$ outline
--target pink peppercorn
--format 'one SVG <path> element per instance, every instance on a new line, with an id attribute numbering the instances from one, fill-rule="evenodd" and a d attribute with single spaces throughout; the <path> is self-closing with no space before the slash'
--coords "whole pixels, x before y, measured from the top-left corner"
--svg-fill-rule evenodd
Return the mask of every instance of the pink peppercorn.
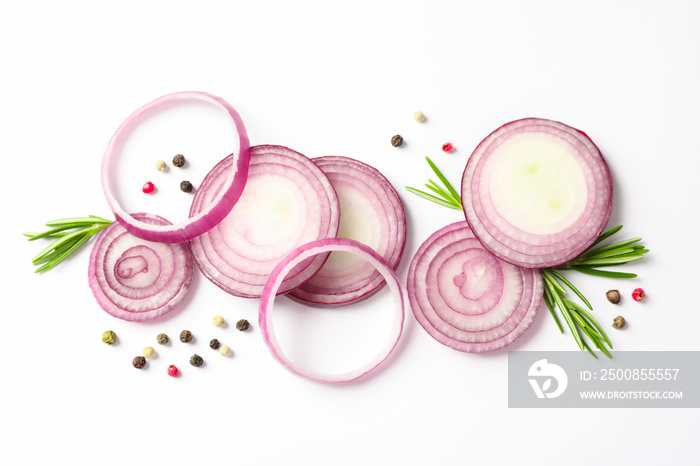
<path id="1" fill-rule="evenodd" d="M 645 293 L 643 289 L 641 288 L 637 288 L 633 290 L 632 294 L 632 298 L 636 301 L 641 301 L 645 298 Z"/>
<path id="2" fill-rule="evenodd" d="M 144 193 L 148 194 L 152 193 L 155 189 L 155 186 L 151 181 L 147 182 L 143 185 L 142 190 Z"/>
<path id="3" fill-rule="evenodd" d="M 178 376 L 180 372 L 178 368 L 174 365 L 170 365 L 167 370 L 169 376 L 173 377 L 177 377 Z"/>
<path id="4" fill-rule="evenodd" d="M 452 143 L 448 142 L 444 144 L 443 143 L 442 149 L 443 151 L 448 153 L 452 151 L 454 147 Z"/>

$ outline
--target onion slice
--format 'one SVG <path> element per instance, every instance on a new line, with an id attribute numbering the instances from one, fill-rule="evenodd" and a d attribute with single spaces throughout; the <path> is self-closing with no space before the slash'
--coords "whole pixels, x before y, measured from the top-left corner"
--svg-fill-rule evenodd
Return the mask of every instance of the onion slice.
<path id="1" fill-rule="evenodd" d="M 134 236 L 118 222 L 113 222 L 101 232 L 91 252 L 89 267 L 89 285 L 101 308 L 115 317 L 129 321 L 144 321 L 158 318 L 175 308 L 187 294 L 193 275 L 194 268 L 191 254 L 186 243 L 172 244 L 151 242 Z M 166 225 L 170 223 L 161 217 L 151 214 L 139 213 L 132 216 L 145 225 Z"/>
<path id="2" fill-rule="evenodd" d="M 218 225 L 190 242 L 196 263 L 207 278 L 222 289 L 235 296 L 250 298 L 260 297 L 268 277 L 277 263 L 293 249 L 312 240 L 335 237 L 339 227 L 339 208 L 338 199 L 330 182 L 324 173 L 304 155 L 285 147 L 269 145 L 252 147 L 248 180 L 240 200 L 232 210 Z M 232 161 L 230 155 L 209 172 L 195 194 L 190 212 L 194 217 L 208 207 L 225 186 Z M 285 293 L 305 282 L 320 269 L 326 259 L 328 255 L 316 257 L 298 265 L 279 288 L 279 293 Z"/>
<path id="3" fill-rule="evenodd" d="M 323 240 L 317 240 L 296 248 L 280 261 L 271 273 L 263 291 L 259 307 L 259 324 L 263 338 L 274 358 L 292 373 L 312 381 L 331 384 L 351 382 L 364 376 L 376 368 L 389 357 L 399 341 L 403 328 L 404 314 L 403 292 L 397 274 L 389 263 L 369 247 L 355 240 L 343 238 L 332 238 Z M 290 360 L 285 354 L 276 338 L 273 323 L 273 311 L 274 298 L 287 275 L 300 264 L 315 256 L 332 251 L 340 251 L 356 255 L 360 258 L 367 261 L 379 271 L 387 282 L 395 303 L 395 315 L 387 343 L 370 361 L 357 369 L 341 373 L 323 373 L 304 368 Z"/>
<path id="4" fill-rule="evenodd" d="M 578 256 L 600 235 L 609 220 L 612 207 L 612 178 L 608 167 L 598 148 L 585 133 L 559 122 L 535 118 L 528 118 L 507 123 L 492 133 L 479 144 L 468 160 L 462 179 L 462 202 L 467 221 L 485 248 L 503 260 L 522 267 L 543 268 L 562 264 Z"/>
<path id="5" fill-rule="evenodd" d="M 385 259 L 392 268 L 396 269 L 401 258 L 406 239 L 406 218 L 403 203 L 393 186 L 377 169 L 355 159 L 337 156 L 328 156 L 311 159 L 328 177 L 339 198 L 341 215 L 338 236 L 353 239 L 369 246 Z M 288 296 L 302 302 L 326 306 L 345 305 L 371 296 L 384 286 L 385 281 L 381 273 L 369 263 L 354 255 L 341 252 L 331 253 L 324 265 L 310 280 L 290 292 Z"/>
<path id="6" fill-rule="evenodd" d="M 112 137 L 103 156 L 101 173 L 103 189 L 110 207 L 118 220 L 131 233 L 146 240 L 167 243 L 177 243 L 187 241 L 209 230 L 228 214 L 242 193 L 246 181 L 250 156 L 248 136 L 242 120 L 234 108 L 222 98 L 203 92 L 179 92 L 163 96 L 143 106 L 130 115 L 119 127 Z M 229 168 L 226 179 L 216 198 L 197 214 L 178 224 L 154 224 L 139 220 L 124 210 L 115 196 L 111 178 L 111 167 L 116 161 L 116 148 L 132 127 L 142 119 L 147 118 L 150 112 L 160 107 L 184 100 L 193 99 L 208 102 L 223 110 L 231 121 L 236 136 L 232 157 L 234 161 Z"/>
<path id="7" fill-rule="evenodd" d="M 484 249 L 466 223 L 462 221 L 447 226 L 434 233 L 420 246 L 410 265 L 407 280 L 407 293 L 414 315 L 423 328 L 437 341 L 456 350 L 473 353 L 497 350 L 510 344 L 524 333 L 533 321 L 543 299 L 543 278 L 538 270 L 521 268 L 500 260 Z"/>

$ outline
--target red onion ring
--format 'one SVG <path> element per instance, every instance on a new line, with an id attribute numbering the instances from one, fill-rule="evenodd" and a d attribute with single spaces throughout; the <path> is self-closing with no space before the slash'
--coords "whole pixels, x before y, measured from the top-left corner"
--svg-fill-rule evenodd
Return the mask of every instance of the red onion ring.
<path id="1" fill-rule="evenodd" d="M 341 217 L 338 236 L 357 240 L 369 246 L 385 259 L 392 268 L 396 269 L 402 256 L 406 238 L 406 218 L 403 203 L 393 186 L 377 169 L 355 159 L 337 156 L 328 156 L 311 159 L 328 177 L 339 197 Z M 291 291 L 288 295 L 298 301 L 326 306 L 345 305 L 371 296 L 384 286 L 385 281 L 381 273 L 372 265 L 354 256 L 331 253 L 325 264 L 310 280 Z"/>
<path id="2" fill-rule="evenodd" d="M 113 222 L 101 232 L 91 251 L 88 273 L 89 285 L 100 307 L 112 316 L 129 321 L 143 321 L 158 318 L 175 308 L 187 294 L 192 277 L 194 268 L 191 254 L 185 243 L 175 244 L 155 243 L 137 237 L 128 232 L 119 222 Z M 132 216 L 143 224 L 163 225 L 170 223 L 161 217 L 151 214 L 136 213 Z"/>
<path id="3" fill-rule="evenodd" d="M 274 358 L 292 373 L 312 381 L 331 384 L 351 382 L 360 378 L 374 370 L 387 359 L 397 345 L 403 330 L 404 314 L 403 291 L 399 280 L 392 266 L 372 249 L 358 241 L 342 238 L 330 238 L 314 241 L 296 248 L 280 261 L 271 273 L 262 293 L 259 309 L 259 324 L 263 338 Z M 273 323 L 272 311 L 275 297 L 286 276 L 300 264 L 317 255 L 327 253 L 332 251 L 341 251 L 354 254 L 372 264 L 382 275 L 386 281 L 393 296 L 395 304 L 395 317 L 387 343 L 371 360 L 361 367 L 354 370 L 335 374 L 323 373 L 307 369 L 295 363 L 288 358 L 276 339 Z"/>
<path id="4" fill-rule="evenodd" d="M 534 118 L 528 118 L 507 123 L 492 133 L 479 144 L 467 162 L 462 181 L 462 202 L 467 221 L 485 248 L 501 259 L 521 267 L 542 268 L 559 265 L 578 256 L 600 235 L 609 220 L 612 207 L 612 178 L 608 167 L 600 151 L 585 133 L 559 122 Z"/>
<path id="5" fill-rule="evenodd" d="M 437 341 L 456 350 L 473 353 L 497 350 L 508 345 L 521 336 L 532 323 L 543 300 L 543 281 L 539 270 L 521 268 L 500 260 L 488 252 L 475 237 L 466 222 L 462 221 L 447 226 L 434 233 L 421 245 L 410 264 L 407 280 L 407 293 L 414 315 L 423 328 Z"/>
<path id="6" fill-rule="evenodd" d="M 269 145 L 252 147 L 247 185 L 237 205 L 218 225 L 190 242 L 196 263 L 207 278 L 222 289 L 235 296 L 251 298 L 260 297 L 270 272 L 289 251 L 312 240 L 335 237 L 338 231 L 340 217 L 338 199 L 330 182 L 324 173 L 304 155 L 285 147 Z M 204 179 L 193 199 L 190 215 L 196 215 L 216 197 L 224 185 L 232 160 L 230 156 L 220 162 Z M 305 282 L 319 270 L 328 256 L 318 256 L 299 265 L 286 279 L 278 292 L 285 293 Z"/>
<path id="7" fill-rule="evenodd" d="M 221 98 L 204 92 L 179 92 L 163 96 L 143 106 L 130 115 L 119 127 L 112 137 L 103 156 L 101 173 L 103 189 L 109 205 L 119 222 L 131 233 L 146 240 L 165 243 L 175 243 L 187 241 L 209 230 L 228 214 L 242 193 L 246 181 L 250 156 L 248 136 L 242 120 L 234 108 Z M 114 195 L 110 173 L 110 167 L 114 161 L 115 147 L 131 128 L 150 111 L 166 104 L 188 99 L 194 99 L 208 102 L 225 111 L 232 123 L 238 139 L 236 142 L 237 148 L 232 155 L 236 162 L 230 166 L 225 183 L 216 199 L 197 214 L 178 224 L 151 224 L 141 221 L 125 211 Z"/>

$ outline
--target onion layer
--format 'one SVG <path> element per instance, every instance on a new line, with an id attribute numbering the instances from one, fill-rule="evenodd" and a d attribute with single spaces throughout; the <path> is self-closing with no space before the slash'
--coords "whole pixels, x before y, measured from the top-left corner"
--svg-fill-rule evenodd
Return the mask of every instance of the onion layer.
<path id="1" fill-rule="evenodd" d="M 313 381 L 329 384 L 351 382 L 369 373 L 386 360 L 396 346 L 402 333 L 404 318 L 403 292 L 398 277 L 393 268 L 371 248 L 355 240 L 340 238 L 332 238 L 311 242 L 295 249 L 279 262 L 270 275 L 262 294 L 259 310 L 259 324 L 263 338 L 274 358 L 292 373 Z M 287 357 L 278 342 L 274 331 L 272 311 L 275 297 L 286 276 L 300 264 L 317 255 L 327 253 L 333 251 L 340 251 L 356 255 L 360 258 L 367 261 L 379 271 L 387 282 L 395 303 L 395 315 L 389 337 L 385 346 L 367 363 L 358 369 L 342 373 L 334 374 L 323 373 L 307 369 L 296 364 Z"/>
<path id="2" fill-rule="evenodd" d="M 357 160 L 335 155 L 311 159 L 328 177 L 339 198 L 341 215 L 338 236 L 353 239 L 369 246 L 385 259 L 392 268 L 397 269 L 406 241 L 406 218 L 402 201 L 391 183 L 376 169 Z M 288 296 L 303 302 L 325 306 L 344 305 L 369 297 L 383 287 L 385 281 L 381 273 L 369 263 L 354 255 L 341 252 L 333 252 L 321 269 L 308 281 L 290 292 Z"/>
<path id="3" fill-rule="evenodd" d="M 191 254 L 186 244 L 170 244 L 150 242 L 132 235 L 119 222 L 113 222 L 101 233 L 92 249 L 88 273 L 90 288 L 102 309 L 114 316 L 127 321 L 143 321 L 157 318 L 172 310 L 186 296 L 193 274 L 194 267 Z M 168 221 L 156 215 L 139 213 L 132 216 L 144 225 L 167 225 Z"/>
<path id="4" fill-rule="evenodd" d="M 266 145 L 252 147 L 248 181 L 239 202 L 222 221 L 208 232 L 190 241 L 195 260 L 204 275 L 223 290 L 235 296 L 251 298 L 260 297 L 270 272 L 280 260 L 293 249 L 312 240 L 336 237 L 339 225 L 339 208 L 338 199 L 330 182 L 324 173 L 304 155 L 285 147 Z M 190 215 L 196 216 L 211 203 L 225 186 L 232 161 L 230 156 L 220 162 L 205 178 L 194 197 Z M 285 293 L 305 282 L 320 269 L 328 255 L 321 255 L 299 264 L 279 288 L 279 293 Z"/>
<path id="5" fill-rule="evenodd" d="M 107 200 L 117 219 L 130 233 L 147 240 L 165 243 L 175 243 L 187 241 L 209 230 L 228 214 L 242 193 L 246 181 L 250 156 L 248 136 L 242 120 L 234 108 L 221 98 L 204 92 L 181 92 L 163 96 L 143 106 L 130 115 L 119 127 L 110 140 L 102 159 L 102 184 Z M 141 221 L 125 211 L 115 197 L 110 174 L 112 165 L 115 161 L 115 149 L 131 128 L 155 109 L 179 101 L 192 99 L 200 100 L 211 103 L 223 110 L 231 120 L 237 138 L 232 155 L 234 161 L 229 168 L 226 179 L 216 198 L 197 214 L 178 224 L 154 224 Z"/>
<path id="6" fill-rule="evenodd" d="M 407 293 L 414 315 L 423 328 L 437 341 L 447 346 L 463 352 L 483 352 L 497 350 L 511 343 L 525 332 L 533 321 L 543 299 L 543 283 L 541 273 L 537 270 L 521 268 L 500 260 L 484 249 L 466 223 L 462 221 L 447 226 L 432 234 L 418 249 L 409 268 L 407 280 Z"/>
<path id="7" fill-rule="evenodd" d="M 522 267 L 541 268 L 559 265 L 578 256 L 600 235 L 609 219 L 612 207 L 612 178 L 607 165 L 599 150 L 585 133 L 559 122 L 534 118 L 528 118 L 507 123 L 492 133 L 479 144 L 467 162 L 462 181 L 462 202 L 467 221 L 485 248 L 503 260 Z"/>

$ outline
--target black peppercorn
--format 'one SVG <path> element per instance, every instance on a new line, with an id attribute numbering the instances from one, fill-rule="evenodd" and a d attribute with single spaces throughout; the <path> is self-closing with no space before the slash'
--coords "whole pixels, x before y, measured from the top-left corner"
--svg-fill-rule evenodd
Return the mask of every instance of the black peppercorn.
<path id="1" fill-rule="evenodd" d="M 609 290 L 606 294 L 608 301 L 614 304 L 619 304 L 620 300 L 620 294 L 618 290 Z"/>
<path id="2" fill-rule="evenodd" d="M 250 325 L 248 321 L 245 319 L 240 319 L 236 324 L 236 328 L 240 331 L 244 331 L 248 329 Z"/>
<path id="3" fill-rule="evenodd" d="M 161 345 L 167 345 L 169 342 L 169 338 L 166 334 L 162 333 L 161 333 L 157 335 L 157 342 Z"/>
<path id="4" fill-rule="evenodd" d="M 180 334 L 180 339 L 183 343 L 187 343 L 191 342 L 193 337 L 191 332 L 188 330 L 183 330 Z"/>
<path id="5" fill-rule="evenodd" d="M 180 190 L 186 193 L 191 193 L 193 190 L 193 186 L 191 182 L 187 181 L 182 181 L 180 184 Z"/>
<path id="6" fill-rule="evenodd" d="M 174 166 L 179 167 L 183 167 L 185 163 L 185 159 L 184 155 L 180 154 L 178 154 L 174 156 L 173 161 L 172 161 Z"/>
<path id="7" fill-rule="evenodd" d="M 134 367 L 138 369 L 142 369 L 146 364 L 146 358 L 142 356 L 138 356 L 133 359 L 132 363 Z"/>
<path id="8" fill-rule="evenodd" d="M 203 363 L 203 358 L 200 356 L 196 354 L 194 354 L 190 359 L 190 364 L 195 367 L 201 367 Z"/>
<path id="9" fill-rule="evenodd" d="M 391 145 L 394 147 L 398 147 L 402 145 L 403 141 L 403 137 L 397 134 L 398 135 L 394 135 L 391 139 Z"/>
<path id="10" fill-rule="evenodd" d="M 212 339 L 209 344 L 210 348 L 214 350 L 218 350 L 220 347 L 220 342 L 217 340 L 219 339 Z"/>

